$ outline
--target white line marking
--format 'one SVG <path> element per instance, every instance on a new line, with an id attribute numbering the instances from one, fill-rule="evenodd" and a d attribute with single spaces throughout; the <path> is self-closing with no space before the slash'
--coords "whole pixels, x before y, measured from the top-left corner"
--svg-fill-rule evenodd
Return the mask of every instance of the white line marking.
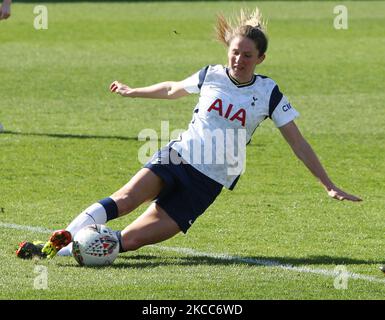
<path id="1" fill-rule="evenodd" d="M 297 272 L 300 273 L 310 273 L 334 278 L 340 275 L 341 273 L 333 270 L 321 269 L 314 269 L 307 267 L 299 267 L 287 264 L 283 264 L 277 261 L 271 260 L 258 259 L 246 258 L 224 254 L 219 254 L 203 252 L 198 251 L 188 248 L 172 247 L 156 245 L 150 245 L 149 247 L 165 251 L 170 251 L 191 256 L 204 257 L 235 262 L 257 265 L 268 267 L 279 268 L 284 270 Z M 4 228 L 22 230 L 38 233 L 46 233 L 48 234 L 54 231 L 47 228 L 9 223 L 4 223 L 0 222 L 0 228 Z M 347 272 L 347 277 L 353 279 L 368 281 L 368 282 L 385 283 L 385 279 L 381 279 L 376 277 L 359 274 L 355 273 Z"/>
<path id="2" fill-rule="evenodd" d="M 14 229 L 27 231 L 41 233 L 50 233 L 54 231 L 52 230 L 41 227 L 37 227 L 24 225 L 20 225 L 11 223 L 4 223 L 0 222 L 0 227 L 3 228 Z"/>
<path id="3" fill-rule="evenodd" d="M 307 267 L 298 267 L 291 265 L 287 264 L 283 264 L 277 261 L 272 260 L 258 259 L 246 258 L 235 256 L 223 254 L 218 254 L 195 251 L 195 250 L 187 248 L 170 247 L 155 245 L 150 246 L 165 251 L 171 251 L 188 255 L 200 257 L 207 257 L 216 259 L 229 261 L 250 264 L 263 266 L 268 267 L 274 267 L 290 271 L 293 271 L 301 273 L 309 273 L 321 275 L 335 278 L 336 277 L 341 275 L 341 273 L 333 270 L 321 269 L 314 269 Z M 385 279 L 348 272 L 345 274 L 349 278 L 368 281 L 371 282 L 385 283 Z"/>

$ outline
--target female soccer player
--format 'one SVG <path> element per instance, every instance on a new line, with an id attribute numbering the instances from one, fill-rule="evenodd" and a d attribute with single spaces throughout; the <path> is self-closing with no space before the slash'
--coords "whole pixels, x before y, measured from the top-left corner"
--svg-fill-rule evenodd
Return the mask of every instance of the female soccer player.
<path id="1" fill-rule="evenodd" d="M 6 19 L 9 18 L 9 17 L 11 13 L 11 5 L 12 1 L 10 0 L 3 0 L 2 4 L 0 7 L 0 20 Z M 0 122 L 0 133 L 4 131 L 3 125 Z"/>
<path id="2" fill-rule="evenodd" d="M 11 14 L 11 6 L 12 0 L 3 0 L 3 2 L 0 8 L 0 20 L 9 18 Z"/>
<path id="3" fill-rule="evenodd" d="M 177 82 L 169 81 L 142 88 L 132 88 L 117 81 L 111 83 L 110 90 L 124 97 L 137 98 L 177 99 L 195 93 L 199 94 L 199 101 L 194 110 L 192 119 L 187 130 L 181 134 L 178 140 L 170 141 L 166 147 L 158 151 L 148 163 L 124 186 L 109 197 L 93 204 L 72 221 L 66 229 L 54 232 L 42 251 L 30 243 L 22 242 L 17 255 L 21 257 L 31 256 L 32 251 L 44 256 L 53 257 L 59 250 L 64 255 L 71 249 L 68 245 L 79 230 L 90 224 L 104 224 L 108 221 L 124 215 L 132 211 L 144 202 L 154 200 L 143 214 L 121 232 L 117 232 L 121 251 L 135 250 L 143 246 L 156 243 L 170 238 L 182 231 L 185 233 L 198 217 L 212 204 L 223 188 L 233 189 L 244 167 L 246 146 L 258 125 L 266 118 L 272 119 L 296 155 L 322 184 L 330 197 L 339 200 L 361 201 L 361 199 L 345 192 L 335 186 L 328 176 L 313 150 L 301 134 L 293 120 L 299 115 L 272 79 L 254 73 L 256 66 L 263 62 L 268 42 L 258 9 L 248 14 L 242 10 L 236 23 L 230 23 L 222 15 L 218 16 L 217 27 L 217 36 L 227 47 L 228 63 L 227 67 L 220 65 L 208 66 L 182 81 Z"/>

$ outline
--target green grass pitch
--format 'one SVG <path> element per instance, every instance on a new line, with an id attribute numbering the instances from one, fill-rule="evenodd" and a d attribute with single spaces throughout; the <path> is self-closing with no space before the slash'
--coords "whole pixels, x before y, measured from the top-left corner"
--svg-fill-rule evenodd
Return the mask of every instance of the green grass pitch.
<path id="1" fill-rule="evenodd" d="M 385 157 L 384 109 L 385 3 L 364 1 L 342 2 L 258 2 L 68 3 L 47 3 L 49 30 L 34 30 L 34 4 L 14 3 L 11 19 L 0 22 L 0 121 L 6 130 L 0 137 L 0 299 L 364 299 L 383 299 L 385 295 L 385 277 L 378 269 L 385 259 L 384 185 Z M 270 42 L 266 60 L 256 71 L 274 79 L 301 115 L 296 123 L 316 151 L 334 182 L 343 189 L 363 197 L 363 203 L 339 202 L 329 198 L 318 183 L 297 159 L 269 120 L 265 121 L 256 132 L 247 153 L 247 169 L 233 192 L 224 191 L 213 205 L 194 225 L 186 235 L 180 235 L 159 245 L 120 255 L 112 266 L 100 269 L 80 268 L 73 258 L 59 258 L 48 261 L 20 261 L 15 256 L 16 245 L 23 240 L 47 239 L 49 229 L 63 228 L 85 207 L 117 190 L 142 166 L 137 159 L 138 149 L 145 143 L 137 139 L 139 131 L 149 127 L 160 133 L 161 121 L 169 121 L 170 130 L 187 128 L 197 96 L 171 101 L 125 99 L 109 93 L 109 83 L 116 79 L 134 86 L 142 86 L 166 80 L 181 80 L 208 64 L 226 63 L 226 51 L 214 38 L 215 13 L 234 14 L 242 5 L 251 8 L 258 5 L 267 19 Z M 348 10 L 348 30 L 335 30 L 333 7 L 342 3 Z M 144 210 L 143 206 L 134 212 L 109 224 L 113 229 L 122 229 Z M 38 287 L 41 267 L 47 272 L 47 287 Z M 343 266 L 349 274 L 345 282 L 339 281 L 338 266 Z"/>

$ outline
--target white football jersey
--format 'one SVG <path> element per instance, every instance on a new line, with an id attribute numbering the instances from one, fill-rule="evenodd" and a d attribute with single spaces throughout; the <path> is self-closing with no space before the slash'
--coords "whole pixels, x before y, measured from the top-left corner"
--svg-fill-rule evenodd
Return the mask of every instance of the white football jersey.
<path id="1" fill-rule="evenodd" d="M 298 112 L 291 106 L 286 97 L 282 94 L 274 81 L 267 77 L 255 74 L 251 82 L 241 84 L 231 77 L 227 68 L 221 65 L 214 65 L 205 67 L 183 81 L 183 88 L 190 93 L 200 93 L 199 100 L 194 110 L 192 119 L 187 130 L 182 133 L 177 140 L 172 140 L 168 145 L 179 153 L 183 159 L 199 171 L 229 189 L 233 189 L 239 177 L 245 168 L 246 152 L 246 146 L 250 141 L 255 130 L 261 122 L 267 118 L 271 118 L 277 127 L 287 124 L 298 116 Z"/>

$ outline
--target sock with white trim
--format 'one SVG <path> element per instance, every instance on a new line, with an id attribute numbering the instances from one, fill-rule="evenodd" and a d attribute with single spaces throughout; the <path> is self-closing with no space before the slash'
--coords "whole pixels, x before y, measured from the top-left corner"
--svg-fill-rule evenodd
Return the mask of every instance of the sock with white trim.
<path id="1" fill-rule="evenodd" d="M 75 237 L 76 233 L 86 226 L 94 224 L 104 224 L 108 221 L 112 220 L 118 217 L 118 208 L 114 200 L 110 198 L 106 198 L 101 200 L 97 203 L 95 203 L 86 209 L 75 218 L 68 226 L 66 230 L 70 232 L 73 238 Z M 58 253 L 60 255 L 68 255 L 67 251 L 72 252 L 72 246 L 71 244 L 66 247 L 62 248 Z"/>

